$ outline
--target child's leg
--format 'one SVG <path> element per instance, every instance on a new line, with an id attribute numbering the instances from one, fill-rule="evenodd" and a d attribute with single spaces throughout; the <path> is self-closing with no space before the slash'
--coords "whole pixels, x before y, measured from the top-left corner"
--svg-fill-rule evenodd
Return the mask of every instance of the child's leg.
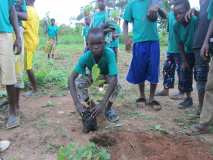
<path id="1" fill-rule="evenodd" d="M 168 96 L 169 94 L 169 90 L 170 88 L 174 88 L 175 75 L 175 71 L 176 67 L 174 56 L 172 54 L 167 56 L 167 59 L 164 64 L 163 71 L 163 77 L 164 81 L 163 83 L 164 89 L 155 95 L 160 96 Z"/>
<path id="2" fill-rule="evenodd" d="M 27 70 L 27 74 L 30 82 L 31 83 L 33 92 L 37 92 L 37 87 L 36 80 L 33 70 L 31 69 L 32 70 Z"/>
<path id="3" fill-rule="evenodd" d="M 7 85 L 6 87 L 8 96 L 9 108 L 9 114 L 12 115 L 16 116 L 16 87 L 15 89 L 14 85 Z"/>
<path id="4" fill-rule="evenodd" d="M 140 98 L 145 99 L 146 98 L 145 93 L 145 83 L 142 83 L 138 85 L 139 89 Z"/>
<path id="5" fill-rule="evenodd" d="M 179 104 L 182 105 L 178 108 L 183 109 L 193 106 L 191 105 L 193 105 L 193 101 L 191 97 L 191 93 L 193 90 L 193 71 L 195 58 L 194 60 L 194 55 L 192 52 L 191 54 L 187 54 L 186 57 L 187 61 L 189 65 L 189 68 L 182 69 L 181 74 L 182 82 L 182 86 L 181 88 L 184 93 L 186 93 L 186 97 L 187 96 L 185 100 L 181 103 Z"/>
<path id="6" fill-rule="evenodd" d="M 121 86 L 118 84 L 115 88 L 109 99 L 109 102 L 107 103 L 107 107 L 105 111 L 105 115 L 107 119 L 111 122 L 115 122 L 119 120 L 119 117 L 117 112 L 112 106 L 116 99 L 119 93 Z"/>
<path id="7" fill-rule="evenodd" d="M 25 52 L 25 69 L 27 73 L 28 77 L 29 80 L 32 86 L 33 93 L 34 92 L 38 91 L 37 90 L 36 77 L 35 79 L 34 73 L 32 68 L 33 66 L 32 67 L 33 63 L 33 51 L 26 49 Z"/>
<path id="8" fill-rule="evenodd" d="M 195 69 L 194 74 L 196 82 L 197 87 L 198 99 L 199 100 L 198 113 L 201 111 L 203 104 L 204 99 L 205 91 L 207 80 L 209 68 L 209 62 L 208 60 L 204 60 L 200 55 L 200 50 L 198 49 L 194 51 L 195 55 Z"/>

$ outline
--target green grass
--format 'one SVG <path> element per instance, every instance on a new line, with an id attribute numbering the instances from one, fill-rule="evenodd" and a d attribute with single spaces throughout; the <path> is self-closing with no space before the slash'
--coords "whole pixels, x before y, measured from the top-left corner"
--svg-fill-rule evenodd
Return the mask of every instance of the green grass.
<path id="1" fill-rule="evenodd" d="M 84 146 L 80 146 L 74 143 L 72 143 L 65 147 L 61 147 L 58 153 L 58 157 L 57 160 L 110 160 L 110 155 L 106 150 L 102 148 L 98 148 L 95 144 L 91 143 L 88 144 Z"/>

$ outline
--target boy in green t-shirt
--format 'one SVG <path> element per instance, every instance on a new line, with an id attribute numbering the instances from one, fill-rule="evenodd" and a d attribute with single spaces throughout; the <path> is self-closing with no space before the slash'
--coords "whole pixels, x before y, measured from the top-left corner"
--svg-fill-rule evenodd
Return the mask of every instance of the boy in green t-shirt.
<path id="1" fill-rule="evenodd" d="M 46 49 L 47 49 L 48 58 L 54 58 L 55 56 L 55 49 L 57 44 L 58 38 L 58 27 L 56 26 L 55 19 L 53 18 L 51 19 L 51 23 L 48 27 L 47 32 L 49 40 L 48 41 Z"/>
<path id="2" fill-rule="evenodd" d="M 174 11 L 177 22 L 174 25 L 174 27 L 175 37 L 178 44 L 181 57 L 181 62 L 180 79 L 179 90 L 184 93 L 186 93 L 186 97 L 183 102 L 180 103 L 180 109 L 184 109 L 192 106 L 193 105 L 193 101 L 191 95 L 192 90 L 193 92 L 193 72 L 195 60 L 195 57 L 193 51 L 193 46 L 194 34 L 197 28 L 197 17 L 193 16 L 192 15 L 191 19 L 187 22 L 185 18 L 186 13 L 190 10 L 190 5 L 188 1 L 183 1 L 183 3 L 174 6 Z"/>
<path id="3" fill-rule="evenodd" d="M 131 41 L 128 35 L 128 23 L 133 23 L 133 56 L 132 60 L 127 77 L 127 81 L 133 84 L 137 84 L 139 86 L 140 96 L 135 102 L 139 104 L 146 103 L 145 90 L 145 82 L 146 80 L 150 82 L 150 93 L 148 103 L 154 110 L 159 111 L 161 108 L 160 104 L 154 98 L 157 85 L 159 81 L 160 59 L 160 50 L 159 37 L 157 29 L 156 15 L 160 15 L 162 18 L 166 18 L 166 14 L 163 9 L 161 9 L 160 5 L 153 5 L 150 0 L 131 0 L 127 5 L 125 9 L 123 18 L 124 20 L 123 28 L 125 43 L 127 47 Z"/>
<path id="4" fill-rule="evenodd" d="M 163 79 L 164 79 L 163 83 L 164 89 L 155 95 L 160 96 L 169 96 L 169 89 L 174 88 L 175 78 L 175 70 L 177 70 L 178 80 L 179 83 L 180 67 L 180 57 L 179 50 L 175 37 L 173 26 L 176 22 L 176 20 L 173 9 L 171 8 L 171 9 L 167 15 L 167 21 L 168 41 L 167 58 L 164 64 L 163 71 Z M 183 95 L 180 91 L 178 94 L 173 97 L 174 98 L 179 98 L 183 97 Z M 170 4 L 172 8 L 174 4 L 174 2 L 170 1 Z"/>
<path id="5" fill-rule="evenodd" d="M 94 15 L 92 17 L 91 23 L 90 27 L 93 28 L 100 28 L 104 27 L 104 26 L 109 20 L 109 16 L 106 10 L 106 0 L 97 0 L 98 11 L 94 13 Z"/>
<path id="6" fill-rule="evenodd" d="M 87 49 L 87 38 L 90 28 L 90 26 L 91 20 L 89 16 L 87 16 L 86 18 L 85 16 L 83 30 L 82 31 L 82 35 L 84 39 L 84 47 L 86 51 Z"/>
<path id="7" fill-rule="evenodd" d="M 118 79 L 117 77 L 118 73 L 115 55 L 110 48 L 105 47 L 104 34 L 101 28 L 95 28 L 91 29 L 88 35 L 88 45 L 89 49 L 86 53 L 82 54 L 77 63 L 71 75 L 69 82 L 70 93 L 71 93 L 74 103 L 78 112 L 82 115 L 86 112 L 86 106 L 83 105 L 83 103 L 91 103 L 91 100 L 88 93 L 88 88 L 92 83 L 91 73 L 94 66 L 97 64 L 100 70 L 100 73 L 104 78 L 108 84 L 108 87 L 106 91 L 105 95 L 102 100 L 97 104 L 93 104 L 95 106 L 91 112 L 91 118 L 94 118 L 98 116 L 105 110 L 105 116 L 109 121 L 114 122 L 118 121 L 119 118 L 115 110 L 112 109 L 112 105 L 116 96 L 117 92 L 117 88 Z"/>
<path id="8" fill-rule="evenodd" d="M 118 59 L 118 51 L 119 43 L 119 39 L 121 32 L 120 26 L 119 26 L 117 22 L 119 20 L 116 20 L 116 17 L 112 24 L 112 26 L 114 29 L 112 33 L 112 39 L 110 43 L 109 42 L 109 47 L 113 50 L 116 56 L 116 62 Z"/>

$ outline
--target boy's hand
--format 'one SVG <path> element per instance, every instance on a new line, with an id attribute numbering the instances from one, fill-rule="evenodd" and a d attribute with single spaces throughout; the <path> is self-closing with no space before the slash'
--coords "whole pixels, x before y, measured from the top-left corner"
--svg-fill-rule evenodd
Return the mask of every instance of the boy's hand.
<path id="1" fill-rule="evenodd" d="M 206 60 L 208 59 L 209 55 L 209 46 L 208 42 L 204 42 L 204 43 L 201 49 L 201 57 Z"/>
<path id="2" fill-rule="evenodd" d="M 189 69 L 190 67 L 188 63 L 189 62 L 184 62 L 182 65 L 182 69 Z"/>
<path id="3" fill-rule="evenodd" d="M 195 15 L 195 9 L 193 8 L 191 9 L 186 13 L 185 17 L 185 21 L 188 22 L 190 21 L 191 17 Z"/>
<path id="4" fill-rule="evenodd" d="M 19 55 L 21 53 L 22 49 L 22 45 L 21 38 L 16 38 L 15 42 L 14 43 L 13 48 L 14 52 L 17 52 L 14 54 Z"/>
<path id="5" fill-rule="evenodd" d="M 147 16 L 149 20 L 153 22 L 157 20 L 158 16 L 159 6 L 157 5 L 153 6 L 152 6 L 149 8 Z"/>
<path id="6" fill-rule="evenodd" d="M 100 104 L 97 104 L 92 110 L 92 112 L 91 117 L 94 118 L 96 117 L 103 112 L 104 106 L 101 102 Z"/>

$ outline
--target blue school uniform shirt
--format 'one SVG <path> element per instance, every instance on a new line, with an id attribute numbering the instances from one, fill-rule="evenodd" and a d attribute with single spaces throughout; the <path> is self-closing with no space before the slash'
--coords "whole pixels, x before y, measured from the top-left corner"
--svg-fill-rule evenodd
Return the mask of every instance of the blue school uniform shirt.
<path id="1" fill-rule="evenodd" d="M 91 25 L 90 27 L 93 28 L 99 28 L 107 22 L 109 21 L 109 16 L 107 12 L 105 11 L 98 11 L 100 12 L 95 12 L 92 18 Z"/>
<path id="2" fill-rule="evenodd" d="M 133 0 L 129 1 L 126 7 L 124 12 L 123 19 L 128 22 L 133 23 L 133 39 L 134 43 L 138 42 L 153 41 L 159 40 L 159 37 L 157 27 L 157 22 L 151 22 L 147 17 L 148 10 L 150 5 L 150 0 Z"/>
<path id="3" fill-rule="evenodd" d="M 50 25 L 48 27 L 48 37 L 52 39 L 55 39 L 57 35 L 58 31 L 58 28 L 55 24 L 54 26 Z"/>
<path id="4" fill-rule="evenodd" d="M 13 32 L 13 30 L 12 26 L 10 22 L 10 9 L 14 4 L 14 0 L 0 0 L 0 32 L 3 33 L 9 33 Z"/>

